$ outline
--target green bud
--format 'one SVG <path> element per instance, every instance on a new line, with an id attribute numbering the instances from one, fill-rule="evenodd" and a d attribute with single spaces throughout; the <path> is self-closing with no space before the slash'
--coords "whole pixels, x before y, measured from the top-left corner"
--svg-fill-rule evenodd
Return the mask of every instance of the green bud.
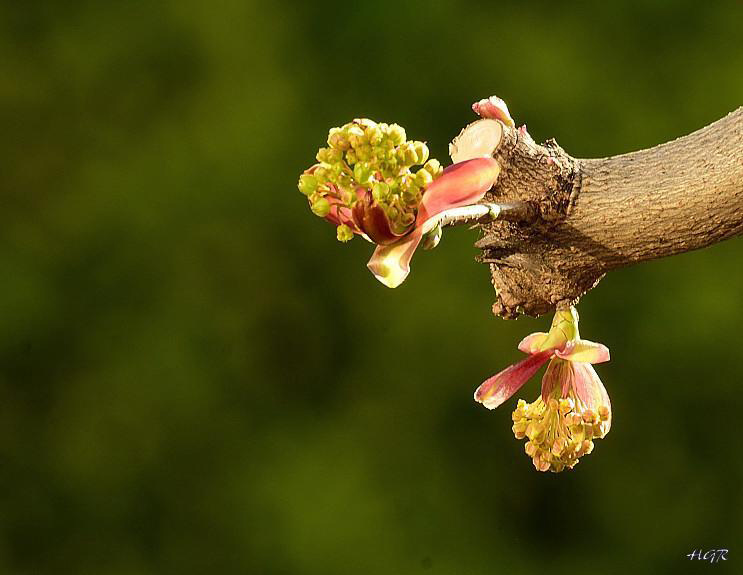
<path id="1" fill-rule="evenodd" d="M 354 198 L 354 194 L 352 194 L 349 190 L 345 189 L 341 189 L 340 192 L 340 198 L 343 203 L 348 206 L 350 206 Z"/>
<path id="2" fill-rule="evenodd" d="M 368 168 L 367 164 L 361 163 L 357 163 L 354 168 L 353 175 L 354 173 L 354 178 L 358 183 L 363 185 L 368 179 L 370 176 L 370 172 Z"/>
<path id="3" fill-rule="evenodd" d="M 329 170 L 324 170 L 318 175 L 319 170 L 315 170 L 314 175 L 318 183 L 318 187 L 317 191 L 323 191 L 326 186 L 331 180 L 332 172 Z"/>
<path id="4" fill-rule="evenodd" d="M 311 202 L 311 209 L 314 214 L 320 217 L 324 217 L 327 216 L 330 210 L 330 203 L 325 197 L 319 197 Z"/>
<path id="5" fill-rule="evenodd" d="M 343 158 L 343 152 L 340 151 L 333 148 L 320 148 L 317 153 L 316 157 L 318 162 L 323 162 L 327 164 L 334 164 L 339 161 Z"/>
<path id="6" fill-rule="evenodd" d="M 383 146 L 379 144 L 372 147 L 372 152 L 373 156 L 380 162 L 384 160 L 387 156 L 388 150 L 383 147 Z"/>
<path id="7" fill-rule="evenodd" d="M 378 145 L 382 140 L 383 135 L 381 129 L 376 125 L 367 128 L 366 133 L 367 138 L 370 144 L 374 146 Z"/>
<path id="8" fill-rule="evenodd" d="M 405 131 L 402 127 L 397 124 L 390 124 L 388 131 L 388 136 L 395 146 L 399 146 L 406 141 L 406 135 Z"/>
<path id="9" fill-rule="evenodd" d="M 425 187 L 433 181 L 433 177 L 428 171 L 424 169 L 420 169 L 415 176 L 415 180 L 416 184 L 420 187 Z"/>
<path id="10" fill-rule="evenodd" d="M 339 175 L 337 174 L 332 170 L 328 170 L 326 179 L 325 183 L 328 184 L 332 184 L 337 185 L 338 183 Z"/>
<path id="11" fill-rule="evenodd" d="M 342 150 L 329 148 L 326 154 L 327 158 L 326 162 L 333 164 L 337 163 L 341 161 L 343 156 Z"/>
<path id="12" fill-rule="evenodd" d="M 362 145 L 356 148 L 356 155 L 359 161 L 368 162 L 371 158 L 372 154 L 372 150 L 371 146 L 367 145 Z"/>
<path id="13" fill-rule="evenodd" d="M 417 157 L 416 161 L 413 163 L 420 164 L 424 164 L 427 160 L 429 156 L 429 152 L 428 148 L 425 143 L 416 141 L 414 145 L 414 149 Z"/>
<path id="14" fill-rule="evenodd" d="M 342 225 L 337 226 L 336 233 L 338 241 L 347 242 L 353 239 L 353 232 L 350 227 L 344 224 L 340 224 Z"/>
<path id="15" fill-rule="evenodd" d="M 348 189 L 353 187 L 354 183 L 352 177 L 345 172 L 337 178 L 337 184 L 339 188 L 344 189 Z"/>
<path id="16" fill-rule="evenodd" d="M 350 145 L 343 130 L 339 128 L 334 128 L 330 130 L 327 142 L 330 147 L 342 151 L 348 149 Z"/>
<path id="17" fill-rule="evenodd" d="M 418 195 L 419 190 L 412 186 L 410 186 L 402 192 L 402 201 L 408 206 L 416 206 L 418 202 Z"/>
<path id="18" fill-rule="evenodd" d="M 395 233 L 401 234 L 406 232 L 413 223 L 415 219 L 415 215 L 410 212 L 400 212 L 400 213 L 396 220 L 392 222 L 392 228 Z"/>
<path id="19" fill-rule="evenodd" d="M 426 162 L 423 168 L 430 173 L 433 178 L 438 177 L 443 170 L 439 161 L 435 159 L 431 159 Z"/>
<path id="20" fill-rule="evenodd" d="M 383 182 L 375 183 L 372 189 L 372 194 L 375 200 L 380 201 L 384 200 L 384 198 L 388 195 L 390 190 L 388 185 Z"/>
<path id="21" fill-rule="evenodd" d="M 352 150 L 348 150 L 346 153 L 346 161 L 349 165 L 353 165 L 357 162 L 357 158 L 356 153 Z"/>
<path id="22" fill-rule="evenodd" d="M 348 133 L 348 138 L 351 146 L 355 148 L 365 143 L 365 134 L 362 128 L 358 125 L 354 125 L 349 128 Z"/>
<path id="23" fill-rule="evenodd" d="M 398 147 L 398 162 L 402 163 L 408 166 L 415 164 L 417 161 L 417 155 L 413 146 L 411 143 L 408 142 Z"/>
<path id="24" fill-rule="evenodd" d="M 302 174 L 299 179 L 298 187 L 301 193 L 308 196 L 315 192 L 318 186 L 318 182 L 314 175 L 308 174 Z"/>

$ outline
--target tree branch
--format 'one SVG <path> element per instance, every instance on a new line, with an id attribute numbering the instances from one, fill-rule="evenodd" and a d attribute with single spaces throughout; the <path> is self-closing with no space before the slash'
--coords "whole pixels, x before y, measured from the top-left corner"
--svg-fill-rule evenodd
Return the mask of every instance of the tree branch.
<path id="1" fill-rule="evenodd" d="M 496 185 L 486 196 L 483 202 L 505 204 L 522 201 L 531 206 L 536 217 L 532 222 L 495 220 L 481 225 L 485 235 L 476 245 L 483 250 L 481 261 L 490 264 L 497 300 L 493 307 L 495 314 L 510 318 L 522 313 L 536 316 L 574 303 L 609 271 L 638 262 L 702 248 L 743 233 L 743 107 L 724 118 L 685 137 L 645 150 L 608 158 L 586 160 L 573 158 L 551 140 L 539 146 L 524 130 L 502 126 L 503 135 L 493 155 L 500 162 L 502 170 Z M 475 125 L 493 120 L 481 120 L 467 127 L 456 141 L 462 141 Z"/>

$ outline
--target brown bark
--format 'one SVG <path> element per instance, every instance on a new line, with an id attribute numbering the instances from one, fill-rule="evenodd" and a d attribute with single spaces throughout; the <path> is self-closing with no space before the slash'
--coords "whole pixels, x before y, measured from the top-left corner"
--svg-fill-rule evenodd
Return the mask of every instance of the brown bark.
<path id="1" fill-rule="evenodd" d="M 586 160 L 573 158 L 552 140 L 540 145 L 536 144 L 525 131 L 504 127 L 500 145 L 492 155 L 501 162 L 502 170 L 498 182 L 482 201 L 496 203 L 524 201 L 532 205 L 537 214 L 536 221 L 520 223 L 498 220 L 481 225 L 485 236 L 475 244 L 483 250 L 481 261 L 490 264 L 497 299 L 493 312 L 509 319 L 523 313 L 536 316 L 575 302 L 610 270 L 638 262 L 702 248 L 743 233 L 743 107 L 720 120 L 682 138 L 645 150 L 608 158 Z"/>

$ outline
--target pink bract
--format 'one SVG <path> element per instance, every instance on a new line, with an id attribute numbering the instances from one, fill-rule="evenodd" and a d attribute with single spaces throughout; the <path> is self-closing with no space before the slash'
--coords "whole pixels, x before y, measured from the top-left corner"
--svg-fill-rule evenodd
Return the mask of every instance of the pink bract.
<path id="1" fill-rule="evenodd" d="M 434 227 L 438 221 L 435 216 L 448 209 L 477 203 L 494 184 L 500 171 L 499 163 L 494 158 L 476 158 L 448 166 L 438 179 L 434 180 L 425 190 L 412 231 L 397 241 L 388 245 L 378 246 L 367 265 L 377 279 L 385 285 L 392 288 L 396 287 L 404 281 L 410 270 L 410 261 L 424 234 Z"/>

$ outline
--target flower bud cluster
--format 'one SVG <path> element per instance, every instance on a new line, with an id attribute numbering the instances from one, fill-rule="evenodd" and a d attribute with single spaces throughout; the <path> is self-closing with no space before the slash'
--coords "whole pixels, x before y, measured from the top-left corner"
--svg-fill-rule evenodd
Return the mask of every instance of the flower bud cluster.
<path id="1" fill-rule="evenodd" d="M 298 188 L 309 199 L 311 210 L 320 217 L 335 216 L 334 220 L 340 221 L 336 236 L 341 241 L 347 241 L 353 237 L 353 221 L 344 221 L 340 214 L 352 209 L 355 203 L 369 194 L 384 211 L 394 232 L 398 234 L 404 234 L 413 224 L 425 187 L 441 174 L 443 169 L 437 160 L 429 158 L 429 150 L 424 142 L 407 140 L 405 130 L 397 124 L 377 123 L 368 119 L 357 119 L 341 127 L 331 129 L 328 136 L 328 147 L 319 148 L 316 158 L 318 162 L 300 176 Z M 413 173 L 413 166 L 422 166 Z"/>
<path id="2" fill-rule="evenodd" d="M 590 454 L 594 446 L 593 441 L 604 437 L 608 429 L 610 410 L 609 406 L 601 406 L 597 412 L 586 408 L 571 390 L 566 398 L 560 398 L 558 392 L 544 402 L 541 396 L 534 402 L 528 405 L 524 400 L 520 400 L 512 415 L 514 436 L 518 439 L 527 438 L 524 451 L 532 458 L 534 466 L 537 470 L 559 472 L 566 468 L 573 468 L 583 455 Z"/>

